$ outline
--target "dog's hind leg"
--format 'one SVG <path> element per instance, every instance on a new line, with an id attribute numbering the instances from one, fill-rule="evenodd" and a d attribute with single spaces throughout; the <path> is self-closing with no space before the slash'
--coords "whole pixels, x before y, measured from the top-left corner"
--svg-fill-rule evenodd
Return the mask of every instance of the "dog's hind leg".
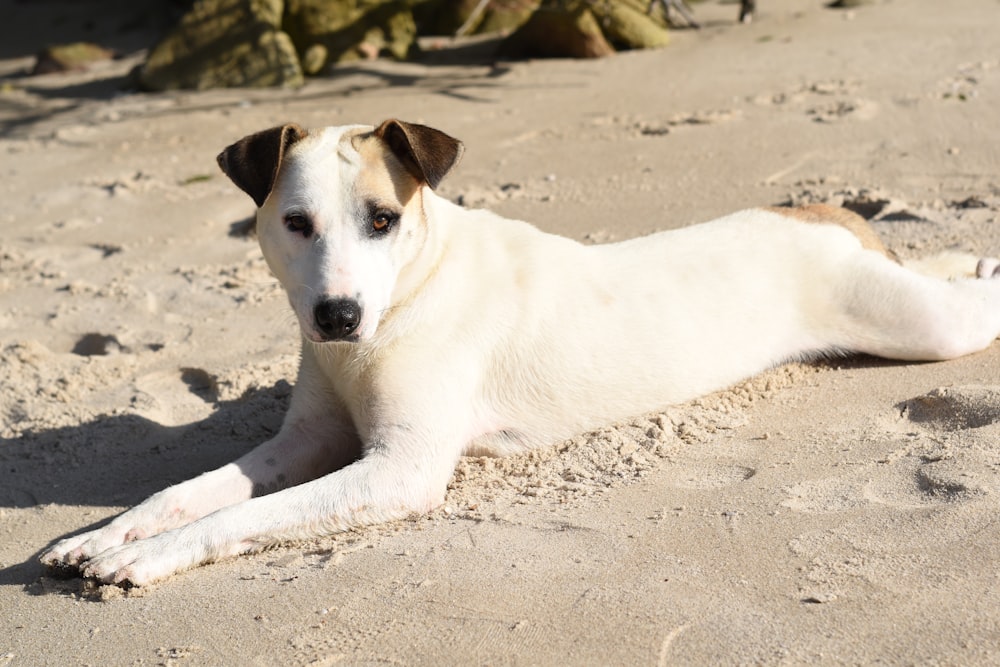
<path id="1" fill-rule="evenodd" d="M 819 337 L 837 348 L 904 360 L 940 360 L 953 358 L 984 349 L 1000 334 L 1000 279 L 993 278 L 997 260 L 983 260 L 962 268 L 966 275 L 970 267 L 983 278 L 962 278 L 946 280 L 917 273 L 869 252 L 857 254 L 843 269 L 833 287 L 831 308 L 814 311 L 822 313 Z"/>
<path id="2" fill-rule="evenodd" d="M 922 258 L 904 261 L 903 265 L 912 270 L 922 274 L 947 280 L 954 280 L 962 278 L 991 278 L 1000 273 L 1000 259 L 989 257 L 984 258 L 967 253 L 952 251 L 946 251 L 938 254 Z"/>

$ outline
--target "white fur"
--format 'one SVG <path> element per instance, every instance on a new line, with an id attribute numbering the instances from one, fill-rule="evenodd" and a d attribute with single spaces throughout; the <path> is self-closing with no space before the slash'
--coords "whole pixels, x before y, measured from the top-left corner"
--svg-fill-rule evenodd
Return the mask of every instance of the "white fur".
<path id="1" fill-rule="evenodd" d="M 42 556 L 45 563 L 74 566 L 100 581 L 145 584 L 197 564 L 275 544 L 426 511 L 441 503 L 457 459 L 464 453 L 501 455 L 543 446 L 615 419 L 656 409 L 721 388 L 785 360 L 830 352 L 857 351 L 899 359 L 947 359 L 987 347 L 1000 331 L 1000 280 L 944 280 L 911 271 L 862 246 L 851 233 L 836 225 L 802 223 L 772 211 L 746 210 L 705 224 L 610 245 L 586 246 L 486 212 L 465 210 L 421 187 L 422 206 L 409 206 L 392 238 L 372 239 L 360 234 L 356 184 L 365 167 L 351 140 L 359 129 L 329 128 L 294 145 L 258 218 L 260 241 L 267 261 L 287 291 L 303 332 L 302 362 L 289 412 L 278 435 L 234 463 L 163 491 L 99 529 L 60 542 Z M 323 296 L 355 296 L 365 309 L 358 342 L 321 343 L 310 310 Z M 318 222 L 315 239 L 297 237 L 282 226 L 282 216 L 297 208 L 310 211 Z M 949 259 L 948 270 L 976 274 L 976 260 L 964 258 L 960 269 Z M 275 486 L 281 491 L 252 497 Z"/>

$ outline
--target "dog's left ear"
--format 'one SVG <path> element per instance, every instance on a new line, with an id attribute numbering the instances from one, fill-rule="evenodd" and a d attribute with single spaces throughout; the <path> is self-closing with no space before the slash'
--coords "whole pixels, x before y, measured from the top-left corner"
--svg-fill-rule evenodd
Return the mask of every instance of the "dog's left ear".
<path id="1" fill-rule="evenodd" d="M 250 135 L 234 143 L 217 156 L 217 161 L 221 169 L 238 187 L 251 196 L 258 208 L 264 204 L 274 185 L 282 160 L 287 149 L 306 135 L 306 130 L 295 124 L 287 124 Z"/>
<path id="2" fill-rule="evenodd" d="M 427 126 L 391 119 L 385 121 L 375 129 L 375 135 L 386 143 L 395 156 L 399 159 L 411 174 L 419 180 L 428 184 L 432 189 L 436 188 L 444 177 L 459 161 L 464 151 L 462 142 L 440 131 Z"/>

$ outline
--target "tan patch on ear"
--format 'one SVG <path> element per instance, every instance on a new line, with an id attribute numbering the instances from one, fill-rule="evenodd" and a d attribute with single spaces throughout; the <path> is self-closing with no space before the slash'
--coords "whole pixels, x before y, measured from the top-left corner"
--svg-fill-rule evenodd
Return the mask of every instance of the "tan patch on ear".
<path id="1" fill-rule="evenodd" d="M 357 186 L 359 195 L 375 199 L 386 204 L 395 203 L 406 208 L 420 191 L 421 183 L 383 143 L 370 134 L 360 136 L 354 141 L 354 145 L 361 159 L 363 165 L 358 180 Z"/>
<path id="2" fill-rule="evenodd" d="M 772 212 L 807 223 L 840 225 L 855 235 L 860 241 L 864 248 L 874 250 L 899 263 L 899 257 L 885 246 L 869 222 L 859 215 L 847 209 L 823 204 L 813 204 L 799 207 L 765 207 L 764 210 Z"/>

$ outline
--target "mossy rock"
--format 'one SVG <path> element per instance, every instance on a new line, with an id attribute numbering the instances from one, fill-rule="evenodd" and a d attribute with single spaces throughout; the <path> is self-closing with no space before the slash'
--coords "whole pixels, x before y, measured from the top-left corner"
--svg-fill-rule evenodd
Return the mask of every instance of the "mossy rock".
<path id="1" fill-rule="evenodd" d="M 554 57 L 595 58 L 613 54 L 615 50 L 605 38 L 596 18 L 589 8 L 589 3 L 577 2 L 573 3 L 546 3 L 537 9 L 525 23 L 501 43 L 499 51 L 501 56 L 511 58 Z"/>
<path id="2" fill-rule="evenodd" d="M 202 89 L 225 87 L 296 87 L 302 85 L 304 81 L 297 54 L 289 37 L 279 29 L 283 5 L 282 0 L 197 0 L 192 8 L 166 37 L 153 48 L 139 72 L 139 86 L 145 90 Z"/>
<path id="3" fill-rule="evenodd" d="M 328 0 L 286 0 L 285 10 L 282 27 L 290 36 L 303 60 L 306 74 L 316 74 L 330 64 L 374 57 L 384 54 L 402 60 L 412 54 L 416 47 L 417 31 L 411 8 L 412 0 L 342 0 L 335 2 Z"/>
<path id="4" fill-rule="evenodd" d="M 413 6 L 420 35 L 455 35 L 464 27 L 463 35 L 487 34 L 498 33 L 503 34 L 512 32 L 524 24 L 539 5 L 541 0 L 521 0 L 514 2 L 491 3 L 477 16 L 473 16 L 480 3 L 480 0 L 434 0 Z"/>
<path id="5" fill-rule="evenodd" d="M 666 25 L 659 22 L 646 13 L 646 3 L 633 0 L 617 0 L 613 2 L 595 2 L 592 9 L 608 41 L 618 50 L 656 48 L 666 46 L 669 41 L 669 35 Z"/>
<path id="6" fill-rule="evenodd" d="M 469 19 L 479 4 L 479 0 L 436 0 L 419 4 L 414 7 L 414 14 L 420 35 L 445 36 L 454 35 Z"/>
<path id="7" fill-rule="evenodd" d="M 469 34 L 510 33 L 524 24 L 531 16 L 537 7 L 527 3 L 515 3 L 510 6 L 503 5 L 489 8 L 484 12 L 481 19 Z"/>
<path id="8" fill-rule="evenodd" d="M 605 56 L 622 49 L 657 48 L 667 45 L 669 38 L 666 26 L 647 14 L 643 0 L 545 0 L 524 24 L 501 45 L 501 55 L 508 57 L 567 57 L 588 58 Z"/>
<path id="9" fill-rule="evenodd" d="M 113 51 L 89 42 L 76 42 L 68 44 L 47 47 L 37 55 L 35 64 L 32 71 L 33 75 L 61 72 L 83 70 L 96 63 L 112 59 L 115 55 Z"/>

